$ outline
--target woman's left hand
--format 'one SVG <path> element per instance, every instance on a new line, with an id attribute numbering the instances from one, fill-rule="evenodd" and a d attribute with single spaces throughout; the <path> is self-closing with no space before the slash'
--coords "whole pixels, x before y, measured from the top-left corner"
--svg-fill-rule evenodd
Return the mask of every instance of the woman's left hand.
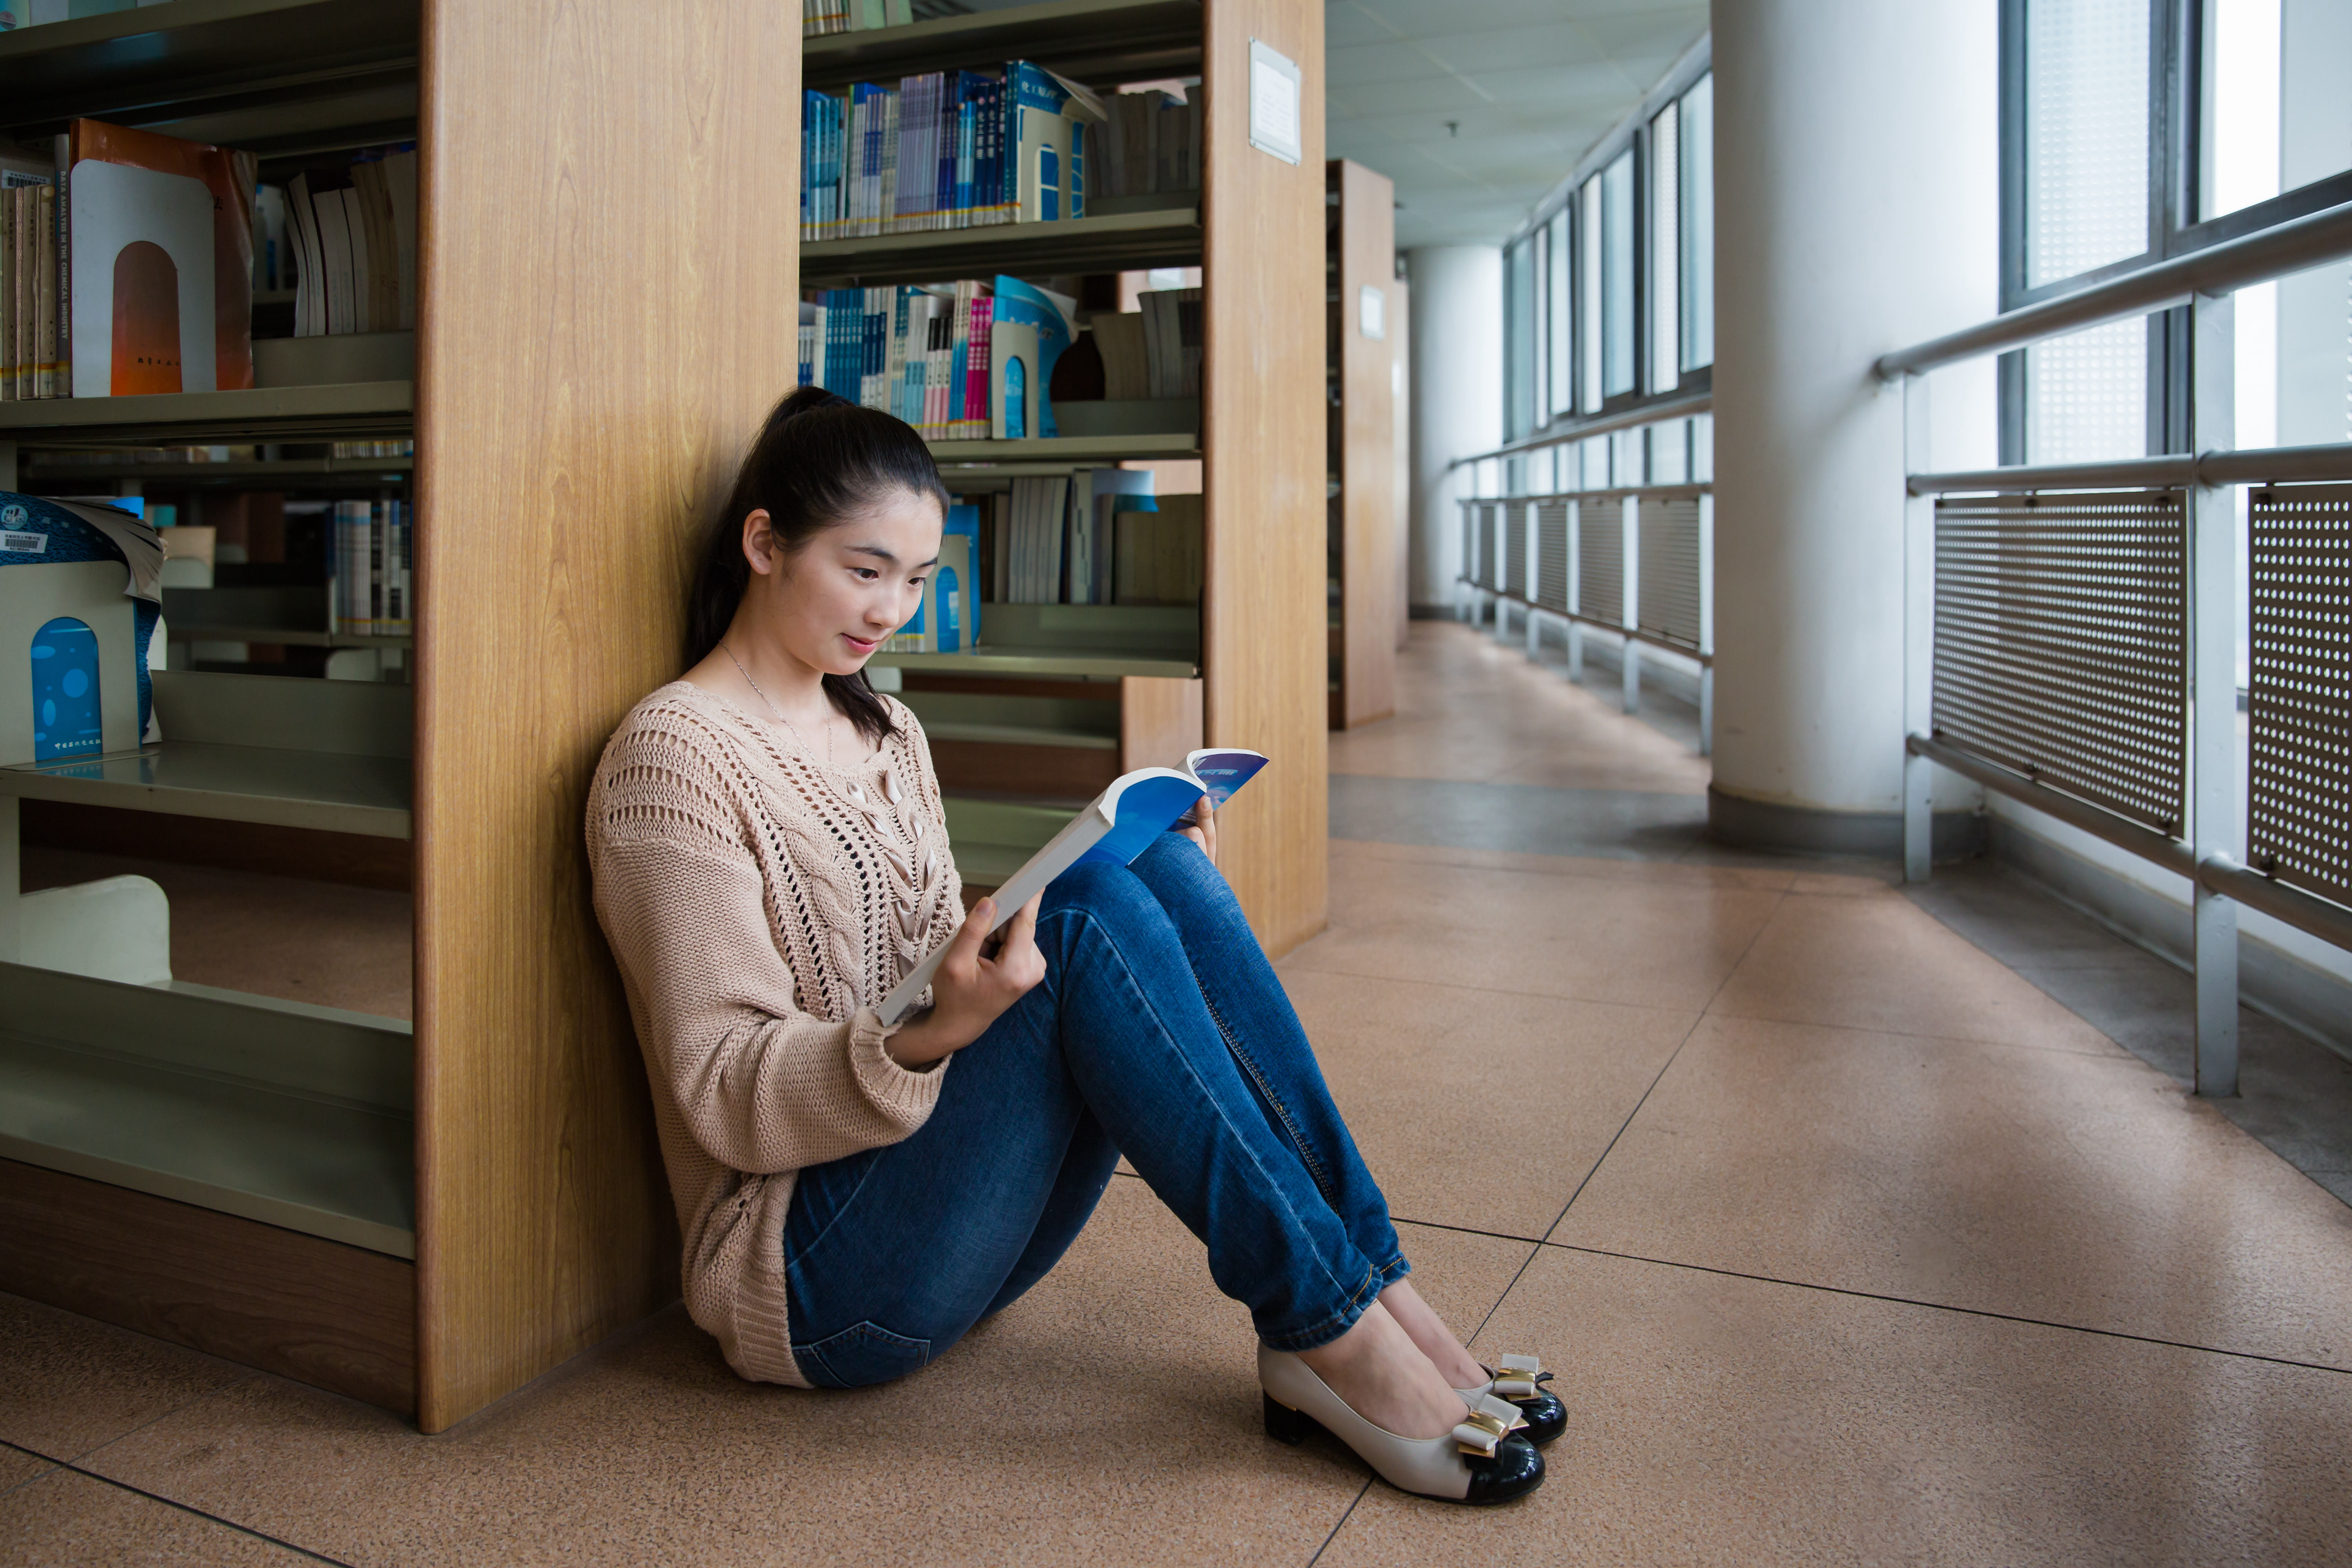
<path id="1" fill-rule="evenodd" d="M 1203 795 L 1175 828 L 1201 847 L 1213 866 L 1217 860 L 1217 842 L 1213 811 L 1207 796 Z"/>

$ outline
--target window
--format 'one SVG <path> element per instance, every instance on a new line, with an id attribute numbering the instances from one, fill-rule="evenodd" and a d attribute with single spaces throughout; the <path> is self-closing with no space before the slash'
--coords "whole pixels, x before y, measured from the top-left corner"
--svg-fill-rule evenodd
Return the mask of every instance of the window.
<path id="1" fill-rule="evenodd" d="M 2024 43 L 2024 282 L 2031 289 L 2145 253 L 2149 247 L 2149 118 L 2150 0 L 2028 0 Z"/>
<path id="2" fill-rule="evenodd" d="M 1507 396 L 1506 414 L 1506 437 L 1513 440 L 1530 432 L 1534 426 L 1532 331 L 1532 274 L 1529 240 L 1524 238 L 1505 250 L 1505 324 L 1504 353 Z"/>
<path id="3" fill-rule="evenodd" d="M 1650 142 L 1648 254 L 1651 270 L 1647 296 L 1651 353 L 1647 384 L 1652 391 L 1671 391 L 1677 385 L 1680 374 L 1679 329 L 1679 162 L 1677 151 L 1678 107 L 1671 106 L 1653 120 Z"/>
<path id="4" fill-rule="evenodd" d="M 1581 336 L 1584 347 L 1580 408 L 1590 415 L 1601 408 L 1601 334 L 1598 329 L 1601 298 L 1601 181 L 1597 175 L 1586 180 L 1580 191 L 1582 246 Z"/>
<path id="5" fill-rule="evenodd" d="M 1701 77 L 1679 104 L 1680 191 L 1681 372 L 1711 365 L 1713 359 L 1714 292 L 1714 214 L 1712 164 L 1712 72 Z"/>
<path id="6" fill-rule="evenodd" d="M 1636 224 L 1633 150 L 1630 147 L 1609 164 L 1599 178 L 1601 235 L 1601 391 L 1605 399 L 1636 391 L 1637 305 L 1635 295 Z"/>
<path id="7" fill-rule="evenodd" d="M 1573 268 L 1571 264 L 1570 208 L 1565 205 L 1550 218 L 1549 269 L 1544 283 L 1549 292 L 1549 345 L 1550 401 L 1546 411 L 1549 418 L 1570 415 L 1576 408 L 1572 293 Z"/>

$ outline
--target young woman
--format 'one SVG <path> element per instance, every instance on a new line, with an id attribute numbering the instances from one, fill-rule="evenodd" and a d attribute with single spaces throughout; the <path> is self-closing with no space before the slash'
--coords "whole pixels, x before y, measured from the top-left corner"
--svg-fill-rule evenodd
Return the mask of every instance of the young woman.
<path id="1" fill-rule="evenodd" d="M 684 1289 L 692 1314 L 744 1377 L 834 1389 L 881 1383 L 918 1370 L 1044 1277 L 1086 1224 L 1122 1153 L 1205 1247 L 1215 1284 L 1253 1313 L 1268 1434 L 1295 1444 L 1319 1423 L 1404 1490 L 1479 1504 L 1522 1496 L 1541 1481 L 1540 1444 L 1566 1422 L 1531 1358 L 1507 1357 L 1499 1378 L 1470 1356 L 1413 1289 L 1382 1198 L 1328 1092 L 1302 1027 L 1215 865 L 1215 823 L 1202 808 L 1128 868 L 1076 867 L 987 941 L 989 900 L 965 922 L 936 778 L 919 723 L 860 673 L 880 643 L 912 616 L 939 550 L 946 496 L 923 441 L 898 419 L 803 388 L 771 414 L 701 551 L 688 608 L 689 669 L 641 701 L 607 744 L 586 811 L 596 908 L 626 983 L 684 1237 Z M 872 1009 L 907 970 L 941 943 L 952 944 L 924 1008 L 891 1028 Z"/>

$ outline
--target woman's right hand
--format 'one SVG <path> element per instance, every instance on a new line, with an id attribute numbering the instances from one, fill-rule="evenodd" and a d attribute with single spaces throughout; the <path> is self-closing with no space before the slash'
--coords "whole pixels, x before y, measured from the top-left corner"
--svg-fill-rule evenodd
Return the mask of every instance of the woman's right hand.
<path id="1" fill-rule="evenodd" d="M 1046 965 L 1034 938 L 1042 893 L 1031 899 L 992 940 L 988 934 L 997 907 L 992 897 L 977 903 L 950 944 L 932 981 L 933 1007 L 886 1040 L 885 1048 L 894 1059 L 906 1068 L 925 1068 L 977 1039 L 995 1019 L 1044 978 Z"/>

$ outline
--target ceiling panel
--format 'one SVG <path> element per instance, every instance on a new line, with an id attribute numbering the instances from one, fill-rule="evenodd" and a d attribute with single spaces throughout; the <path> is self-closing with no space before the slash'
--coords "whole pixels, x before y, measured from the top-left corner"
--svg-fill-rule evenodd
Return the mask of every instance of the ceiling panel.
<path id="1" fill-rule="evenodd" d="M 1332 156 L 1349 158 L 1388 175 L 1397 184 L 1397 245 L 1496 242 L 1507 237 L 1590 146 L 1628 112 L 1707 26 L 1708 5 L 1673 0 L 1326 0 L 1327 143 Z"/>

